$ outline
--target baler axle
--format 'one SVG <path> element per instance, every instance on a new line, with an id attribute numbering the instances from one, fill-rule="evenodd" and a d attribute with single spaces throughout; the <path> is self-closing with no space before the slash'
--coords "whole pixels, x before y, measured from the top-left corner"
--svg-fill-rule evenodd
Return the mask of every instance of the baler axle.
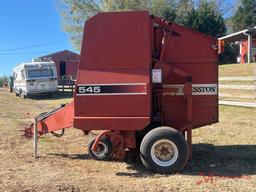
<path id="1" fill-rule="evenodd" d="M 98 144 L 100 143 L 103 137 L 107 137 L 111 142 L 112 148 L 112 154 L 111 152 L 112 159 L 117 160 L 123 160 L 125 157 L 125 148 L 134 149 L 136 148 L 136 143 L 135 132 L 133 131 L 114 131 L 106 130 L 104 131 L 103 131 L 97 135 L 92 146 L 87 150 L 96 151 L 97 151 Z"/>

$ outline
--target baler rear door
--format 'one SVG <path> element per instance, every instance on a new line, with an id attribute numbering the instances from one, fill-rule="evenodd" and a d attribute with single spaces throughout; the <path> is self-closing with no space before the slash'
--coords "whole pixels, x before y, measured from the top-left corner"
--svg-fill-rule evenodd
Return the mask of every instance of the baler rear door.
<path id="1" fill-rule="evenodd" d="M 176 24 L 171 24 L 172 29 L 178 35 L 172 35 L 169 39 L 163 56 L 166 64 L 163 68 L 164 72 L 168 71 L 170 67 L 174 67 L 191 75 L 192 77 L 192 101 L 193 105 L 192 114 L 192 126 L 195 128 L 211 124 L 218 122 L 218 50 L 216 49 L 217 43 L 216 39 L 201 33 L 192 30 Z M 166 92 L 162 98 L 162 103 L 165 121 L 167 125 L 174 127 L 178 129 L 183 127 L 187 122 L 186 116 L 187 108 L 186 100 L 184 97 L 184 79 L 177 75 L 173 74 L 168 74 L 163 77 L 163 83 L 165 88 L 179 89 L 179 92 L 174 94 Z"/>

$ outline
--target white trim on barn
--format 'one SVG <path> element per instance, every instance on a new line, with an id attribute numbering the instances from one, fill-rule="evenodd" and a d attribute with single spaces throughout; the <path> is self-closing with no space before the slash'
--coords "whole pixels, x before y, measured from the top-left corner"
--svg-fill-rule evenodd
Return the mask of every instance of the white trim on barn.
<path id="1" fill-rule="evenodd" d="M 247 55 L 248 61 L 247 61 L 249 64 L 252 58 L 252 36 L 255 35 L 256 35 L 256 26 L 253 28 L 251 28 L 243 30 L 227 35 L 217 39 L 226 43 L 228 43 L 235 42 L 233 43 L 239 42 L 240 44 L 240 56 L 242 51 L 241 46 L 241 40 L 247 40 L 248 42 L 248 50 Z"/>

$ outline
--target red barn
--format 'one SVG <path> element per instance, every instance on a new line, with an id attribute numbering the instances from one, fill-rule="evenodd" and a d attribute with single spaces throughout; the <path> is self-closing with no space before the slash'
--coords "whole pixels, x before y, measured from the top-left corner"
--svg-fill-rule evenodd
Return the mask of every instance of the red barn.
<path id="1" fill-rule="evenodd" d="M 39 57 L 38 58 L 39 60 L 44 61 L 54 61 L 56 65 L 58 76 L 59 79 L 68 78 L 74 80 L 76 79 L 78 69 L 79 59 L 79 54 L 66 50 L 62 50 L 64 51 L 61 51 L 47 55 Z"/>
<path id="2" fill-rule="evenodd" d="M 240 43 L 240 56 L 241 60 L 240 61 L 241 63 L 245 63 L 248 62 L 248 40 L 242 40 Z M 251 56 L 253 57 L 252 59 L 255 63 L 256 58 L 255 60 L 256 56 L 256 39 L 252 39 L 251 48 Z"/>
<path id="3" fill-rule="evenodd" d="M 251 28 L 236 32 L 220 38 L 218 39 L 224 43 L 238 43 L 240 47 L 240 51 L 238 56 L 240 63 L 245 63 L 256 62 L 256 27 L 252 28 Z"/>

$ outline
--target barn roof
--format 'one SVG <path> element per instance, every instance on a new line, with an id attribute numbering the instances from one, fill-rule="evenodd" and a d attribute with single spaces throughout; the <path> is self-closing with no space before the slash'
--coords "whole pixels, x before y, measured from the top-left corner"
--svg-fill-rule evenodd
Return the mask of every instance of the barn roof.
<path id="1" fill-rule="evenodd" d="M 38 57 L 39 59 L 50 58 L 52 59 L 50 60 L 56 61 L 60 61 L 75 60 L 79 60 L 79 54 L 76 53 L 68 50 L 63 50 L 61 51 L 60 51 L 46 55 Z"/>
<path id="2" fill-rule="evenodd" d="M 248 38 L 249 37 L 245 34 L 252 34 L 253 38 L 256 38 L 256 26 L 253 28 L 251 28 L 243 30 L 227 35 L 220 38 L 217 40 L 225 40 L 225 43 L 236 42 L 236 41 L 247 40 Z"/>

